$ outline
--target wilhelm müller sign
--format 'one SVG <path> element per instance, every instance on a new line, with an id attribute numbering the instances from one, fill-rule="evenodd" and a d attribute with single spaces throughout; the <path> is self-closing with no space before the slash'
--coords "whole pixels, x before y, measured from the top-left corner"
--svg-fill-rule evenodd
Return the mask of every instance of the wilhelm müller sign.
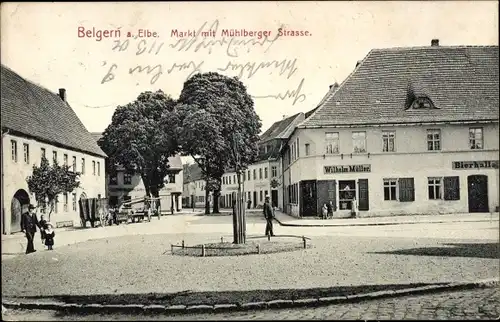
<path id="1" fill-rule="evenodd" d="M 359 165 L 355 165 L 337 166 L 325 166 L 324 169 L 324 174 L 343 173 L 364 172 L 371 172 L 371 165 L 369 164 L 363 164 Z"/>
<path id="2" fill-rule="evenodd" d="M 489 169 L 493 168 L 494 169 L 498 169 L 498 165 L 499 161 L 497 160 L 491 160 L 489 161 L 453 161 L 452 164 L 452 169 L 475 169 L 482 168 Z"/>

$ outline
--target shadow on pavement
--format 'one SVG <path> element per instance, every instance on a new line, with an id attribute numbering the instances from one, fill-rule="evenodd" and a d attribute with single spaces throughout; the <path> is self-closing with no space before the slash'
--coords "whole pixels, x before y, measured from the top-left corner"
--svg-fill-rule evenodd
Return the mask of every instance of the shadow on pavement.
<path id="1" fill-rule="evenodd" d="M 470 257 L 479 258 L 500 259 L 500 245 L 497 243 L 451 243 L 449 244 L 445 244 L 441 247 L 427 247 L 407 249 L 402 249 L 393 251 L 381 252 L 373 252 L 376 254 L 409 255 L 424 256 L 456 257 Z"/>
<path id="2" fill-rule="evenodd" d="M 247 291 L 194 292 L 188 291 L 173 293 L 118 294 L 72 295 L 34 296 L 26 297 L 18 296 L 9 298 L 22 298 L 26 300 L 47 301 L 55 301 L 65 303 L 87 304 L 91 303 L 96 304 L 106 304 L 110 305 L 123 304 L 141 304 L 148 305 L 152 304 L 169 305 L 204 305 L 227 304 L 242 304 L 252 302 L 256 302 L 276 300 L 289 300 L 313 298 L 343 296 L 368 293 L 373 292 L 405 289 L 430 285 L 444 285 L 445 283 L 420 283 L 416 284 L 399 284 L 377 285 L 342 286 L 326 288 L 300 289 L 255 290 Z M 5 299 L 10 297 L 4 295 Z"/>

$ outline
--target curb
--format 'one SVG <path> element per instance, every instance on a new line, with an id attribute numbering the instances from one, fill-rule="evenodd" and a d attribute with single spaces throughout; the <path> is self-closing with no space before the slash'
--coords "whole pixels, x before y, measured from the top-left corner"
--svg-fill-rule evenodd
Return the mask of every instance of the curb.
<path id="1" fill-rule="evenodd" d="M 206 305 L 202 304 L 194 305 L 161 305 L 153 304 L 149 305 L 133 304 L 81 304 L 50 302 L 20 302 L 2 299 L 2 310 L 7 309 L 24 309 L 47 310 L 82 312 L 116 312 L 180 314 L 209 313 L 214 313 L 232 311 L 240 311 L 270 309 L 300 307 L 307 307 L 322 306 L 334 304 L 360 302 L 360 301 L 419 294 L 427 294 L 435 292 L 464 290 L 478 288 L 486 288 L 500 286 L 499 278 L 495 279 L 489 279 L 472 282 L 457 282 L 449 283 L 397 290 L 380 291 L 361 294 L 342 296 L 312 298 L 289 300 L 281 299 L 264 302 L 252 302 L 241 304 L 224 304 Z"/>
<path id="2" fill-rule="evenodd" d="M 453 223 L 459 223 L 482 222 L 490 222 L 490 220 L 486 219 L 470 220 L 466 221 L 462 220 L 449 220 L 445 221 L 443 220 L 439 221 L 407 222 L 398 222 L 364 223 L 360 223 L 338 224 L 295 224 L 285 223 L 275 218 L 275 219 L 279 224 L 280 226 L 291 227 L 339 227 L 362 226 L 382 226 L 397 225 L 420 224 L 430 224 Z M 499 219 L 494 219 L 491 221 L 499 221 Z"/>

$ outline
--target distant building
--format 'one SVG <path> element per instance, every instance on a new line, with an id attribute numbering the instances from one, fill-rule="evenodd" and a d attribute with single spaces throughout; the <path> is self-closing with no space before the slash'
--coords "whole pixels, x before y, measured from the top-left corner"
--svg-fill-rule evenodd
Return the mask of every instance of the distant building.
<path id="1" fill-rule="evenodd" d="M 118 206 L 125 202 L 146 197 L 146 192 L 143 181 L 140 174 L 126 171 L 124 167 L 118 165 L 114 175 L 106 174 L 106 195 L 110 206 Z M 183 169 L 180 155 L 176 155 L 168 159 L 169 167 L 167 176 L 164 179 L 164 187 L 159 191 L 160 203 L 160 209 L 162 213 L 179 212 L 182 210 Z M 103 133 L 92 133 L 96 143 L 101 137 Z"/>
<path id="2" fill-rule="evenodd" d="M 66 91 L 59 88 L 59 94 L 54 93 L 25 79 L 8 68 L 1 65 L 1 116 L 2 138 L 2 217 L 3 233 L 8 234 L 20 231 L 20 220 L 22 211 L 26 209 L 28 204 L 36 204 L 34 195 L 30 193 L 26 180 L 32 173 L 33 165 L 39 165 L 43 154 L 50 161 L 56 159 L 58 163 L 71 166 L 74 171 L 81 172 L 79 188 L 72 192 L 59 195 L 50 219 L 57 226 L 73 226 L 75 222 L 80 222 L 78 201 L 82 198 L 97 198 L 105 195 L 105 179 L 104 164 L 106 155 L 99 147 L 66 100 Z"/>
<path id="3" fill-rule="evenodd" d="M 286 117 L 275 123 L 265 132 L 261 136 L 258 144 L 259 148 L 259 156 L 257 161 L 249 166 L 242 174 L 242 190 L 245 198 L 245 205 L 248 209 L 248 201 L 250 201 L 250 208 L 254 208 L 262 206 L 265 200 L 265 196 L 270 195 L 271 203 L 275 206 L 279 208 L 283 207 L 282 169 L 280 155 L 281 151 L 285 146 L 288 139 L 297 124 L 304 120 L 304 113 L 298 113 L 292 116 Z M 236 174 L 233 170 L 229 170 L 222 176 L 222 186 L 220 202 L 221 207 L 231 207 L 233 200 L 235 200 L 238 187 Z"/>
<path id="4" fill-rule="evenodd" d="M 354 201 L 358 204 L 359 216 L 483 212 L 499 211 L 499 173 L 498 166 L 499 144 L 499 101 L 498 46 L 439 46 L 439 41 L 435 39 L 429 47 L 372 49 L 335 91 L 330 90 L 322 101 L 293 132 L 283 153 L 283 182 L 285 190 L 285 212 L 300 217 L 320 215 L 322 205 L 332 201 L 335 217 L 348 217 Z"/>
<path id="5" fill-rule="evenodd" d="M 184 169 L 183 173 L 184 177 L 183 196 L 183 203 L 184 207 L 191 208 L 200 208 L 205 207 L 205 202 L 206 194 L 205 190 L 206 182 L 203 178 L 201 170 L 197 164 L 184 164 Z M 212 191 L 209 196 L 209 201 L 212 205 Z"/>

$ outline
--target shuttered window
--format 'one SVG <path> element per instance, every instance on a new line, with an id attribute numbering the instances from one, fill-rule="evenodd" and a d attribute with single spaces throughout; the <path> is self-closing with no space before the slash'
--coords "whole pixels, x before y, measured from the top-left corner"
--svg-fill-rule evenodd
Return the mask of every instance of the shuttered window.
<path id="1" fill-rule="evenodd" d="M 399 178 L 399 201 L 402 202 L 408 202 L 415 201 L 414 180 L 414 178 Z"/>
<path id="2" fill-rule="evenodd" d="M 459 177 L 457 176 L 453 176 L 451 177 L 444 177 L 444 200 L 460 200 L 460 192 Z"/>

